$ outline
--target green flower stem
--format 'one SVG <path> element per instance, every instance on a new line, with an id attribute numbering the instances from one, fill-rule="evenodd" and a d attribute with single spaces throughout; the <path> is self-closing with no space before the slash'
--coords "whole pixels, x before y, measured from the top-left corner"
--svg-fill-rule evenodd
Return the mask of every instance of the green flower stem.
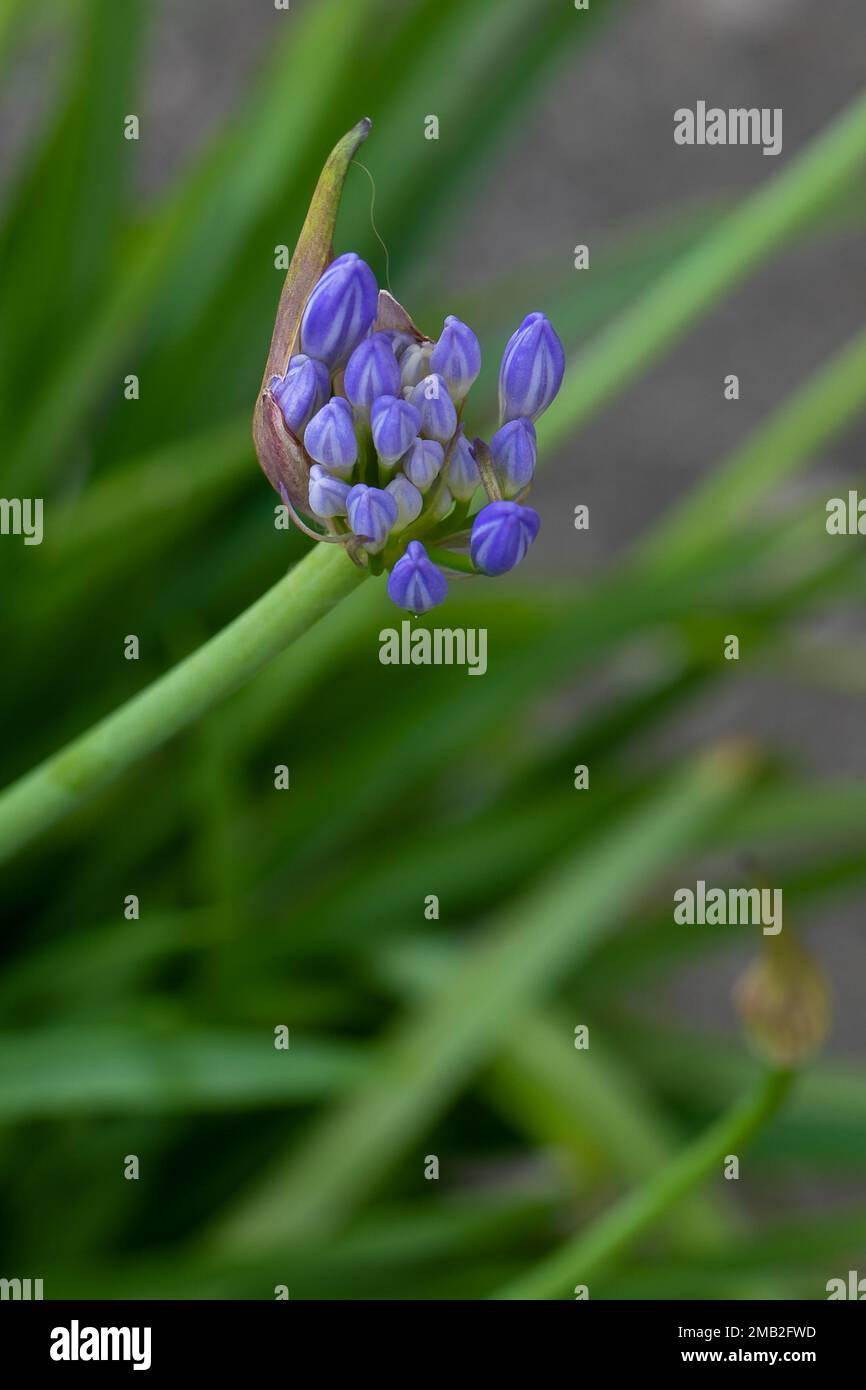
<path id="1" fill-rule="evenodd" d="M 765 1073 L 753 1094 L 729 1111 L 644 1184 L 524 1276 L 501 1290 L 495 1297 L 512 1300 L 547 1300 L 569 1296 L 576 1285 L 585 1283 L 605 1269 L 713 1171 L 720 1172 L 726 1154 L 739 1154 L 780 1108 L 797 1073 L 780 1069 Z"/>
<path id="2" fill-rule="evenodd" d="M 442 567 L 451 569 L 467 575 L 476 575 L 480 573 L 476 568 L 469 556 L 458 552 L 439 548 L 427 547 L 429 558 L 436 564 Z"/>
<path id="3" fill-rule="evenodd" d="M 337 546 L 319 545 L 247 610 L 193 654 L 67 746 L 0 794 L 0 863 L 139 758 L 154 750 L 247 680 L 358 586 L 364 575 Z"/>

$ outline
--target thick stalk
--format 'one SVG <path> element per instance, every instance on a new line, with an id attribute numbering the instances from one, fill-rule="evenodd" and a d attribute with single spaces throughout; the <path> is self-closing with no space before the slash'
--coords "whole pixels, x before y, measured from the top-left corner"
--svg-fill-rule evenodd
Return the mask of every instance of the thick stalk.
<path id="1" fill-rule="evenodd" d="M 0 863 L 139 758 L 151 752 L 248 679 L 356 587 L 364 576 L 339 547 L 318 546 L 247 610 L 193 654 L 52 757 L 6 789 L 0 796 Z"/>
<path id="2" fill-rule="evenodd" d="M 513 1300 L 545 1300 L 573 1296 L 573 1290 L 606 1269 L 619 1256 L 715 1170 L 720 1174 L 726 1154 L 739 1154 L 776 1112 L 788 1093 L 795 1074 L 787 1070 L 774 1070 L 764 1075 L 754 1093 L 724 1115 L 644 1184 L 524 1276 L 501 1290 L 497 1298 Z"/>

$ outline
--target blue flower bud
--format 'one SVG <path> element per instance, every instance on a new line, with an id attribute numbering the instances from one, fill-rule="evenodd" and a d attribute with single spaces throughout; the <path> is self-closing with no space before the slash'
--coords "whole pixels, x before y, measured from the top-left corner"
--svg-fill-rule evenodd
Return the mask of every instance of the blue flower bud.
<path id="1" fill-rule="evenodd" d="M 430 370 L 441 375 L 447 383 L 453 399 L 459 403 L 464 399 L 479 374 L 481 367 L 481 351 L 478 339 L 472 329 L 453 316 L 445 318 L 443 330 L 433 350 L 430 361 Z"/>
<path id="2" fill-rule="evenodd" d="M 534 473 L 537 454 L 535 429 L 531 419 L 520 417 L 503 425 L 492 438 L 490 448 L 497 475 L 501 483 L 504 498 L 513 498 L 531 483 Z"/>
<path id="3" fill-rule="evenodd" d="M 347 514 L 347 500 L 350 489 L 349 484 L 334 476 L 319 464 L 314 464 L 310 470 L 309 479 L 309 500 L 312 511 L 321 518 L 329 518 Z"/>
<path id="4" fill-rule="evenodd" d="M 397 606 L 416 614 L 425 613 L 444 602 L 448 591 L 448 584 L 444 574 L 429 558 L 422 543 L 414 539 L 409 544 L 405 553 L 391 570 L 388 581 L 388 595 Z"/>
<path id="5" fill-rule="evenodd" d="M 332 370 L 346 360 L 356 346 L 366 335 L 377 315 L 378 291 L 375 278 L 368 265 L 354 253 L 346 253 L 333 261 L 326 269 L 314 287 L 305 308 L 301 324 L 301 351 L 327 364 Z"/>
<path id="6" fill-rule="evenodd" d="M 430 360 L 434 344 L 427 342 L 420 343 L 414 340 L 399 353 L 399 362 L 401 373 L 401 383 L 404 388 L 412 388 L 425 378 L 430 371 Z"/>
<path id="7" fill-rule="evenodd" d="M 340 397 L 335 397 L 314 416 L 307 426 L 304 435 L 304 446 L 311 458 L 337 476 L 349 478 L 358 455 L 358 449 L 351 407 L 347 401 Z"/>
<path id="8" fill-rule="evenodd" d="M 536 312 L 527 316 L 508 342 L 502 358 L 499 381 L 499 404 L 501 425 L 520 416 L 536 420 L 555 398 L 563 379 L 565 360 L 561 342 L 544 314 Z"/>
<path id="9" fill-rule="evenodd" d="M 330 380 L 327 368 L 323 363 L 299 353 L 290 359 L 285 375 L 272 377 L 267 386 L 279 406 L 287 426 L 297 437 L 302 437 L 304 429 L 311 417 L 323 406 L 330 396 Z"/>
<path id="10" fill-rule="evenodd" d="M 540 518 L 534 510 L 511 501 L 498 501 L 489 504 L 480 510 L 473 523 L 470 546 L 472 560 L 477 569 L 488 575 L 495 576 L 508 572 L 521 562 L 539 530 Z"/>
<path id="11" fill-rule="evenodd" d="M 421 493 L 415 485 L 402 473 L 398 473 L 392 481 L 387 484 L 386 490 L 394 499 L 397 504 L 398 512 L 397 521 L 391 529 L 395 532 L 400 532 L 417 519 L 423 509 L 423 498 Z"/>
<path id="12" fill-rule="evenodd" d="M 462 434 L 458 438 L 452 451 L 448 471 L 448 485 L 453 496 L 458 500 L 467 501 L 473 496 L 481 481 L 480 473 L 469 443 Z"/>
<path id="13" fill-rule="evenodd" d="M 354 406 L 368 412 L 375 399 L 384 395 L 395 396 L 401 391 L 401 380 L 400 369 L 387 334 L 375 333 L 356 346 L 345 368 L 344 381 L 345 394 Z"/>
<path id="14" fill-rule="evenodd" d="M 457 416 L 455 407 L 443 378 L 435 373 L 426 377 L 413 388 L 408 398 L 420 413 L 421 419 L 420 433 L 426 437 L 435 439 L 444 444 L 450 440 L 457 426 Z"/>
<path id="15" fill-rule="evenodd" d="M 370 554 L 380 552 L 387 542 L 388 536 L 398 519 L 398 504 L 392 495 L 383 490 L 358 483 L 350 490 L 347 500 L 347 508 L 349 523 L 355 535 L 363 538 L 364 547 Z"/>
<path id="16" fill-rule="evenodd" d="M 379 456 L 386 465 L 391 466 L 407 451 L 419 432 L 421 421 L 420 413 L 408 402 L 392 395 L 383 395 L 375 401 L 371 409 L 371 422 L 373 441 Z"/>
<path id="17" fill-rule="evenodd" d="M 402 460 L 402 468 L 407 478 L 422 492 L 426 492 L 440 472 L 444 457 L 443 446 L 436 441 L 417 438 Z"/>

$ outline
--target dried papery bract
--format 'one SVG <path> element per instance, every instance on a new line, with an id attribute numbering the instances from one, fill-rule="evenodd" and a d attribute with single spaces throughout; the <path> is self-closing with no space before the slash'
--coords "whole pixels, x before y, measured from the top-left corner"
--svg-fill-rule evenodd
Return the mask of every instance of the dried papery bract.
<path id="1" fill-rule="evenodd" d="M 378 310 L 375 326 L 376 331 L 385 331 L 408 336 L 419 343 L 433 343 L 417 327 L 404 307 L 387 291 L 379 289 Z"/>
<path id="2" fill-rule="evenodd" d="M 271 391 L 265 387 L 260 393 L 254 417 L 253 434 L 256 451 L 261 466 L 273 488 L 281 495 L 285 491 L 297 509 L 305 512 L 309 506 L 308 482 L 310 465 L 302 444 L 286 425 L 281 411 Z"/>
<path id="3" fill-rule="evenodd" d="M 332 258 L 332 240 L 345 178 L 352 159 L 370 132 L 371 122 L 365 117 L 338 142 L 324 165 L 287 273 L 281 294 L 268 356 L 254 413 L 253 436 L 257 455 L 263 471 L 278 493 L 282 482 L 296 509 L 306 511 L 309 505 L 308 488 L 309 463 L 301 442 L 288 428 L 268 386 L 273 376 L 282 377 L 296 348 L 304 309 L 309 297 Z"/>

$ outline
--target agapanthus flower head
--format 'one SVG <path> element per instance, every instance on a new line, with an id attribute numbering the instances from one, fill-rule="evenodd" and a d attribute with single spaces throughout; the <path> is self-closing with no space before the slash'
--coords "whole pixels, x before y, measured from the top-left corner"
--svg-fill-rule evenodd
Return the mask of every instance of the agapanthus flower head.
<path id="1" fill-rule="evenodd" d="M 464 400 L 479 374 L 481 367 L 481 353 L 479 341 L 473 330 L 454 316 L 445 317 L 443 331 L 432 351 L 429 370 L 440 375 L 445 381 L 453 398 L 458 404 Z"/>
<path id="2" fill-rule="evenodd" d="M 426 613 L 443 602 L 447 596 L 448 586 L 447 579 L 440 569 L 431 561 L 423 544 L 417 540 L 411 540 L 403 555 L 392 568 L 388 582 L 388 595 L 397 606 L 416 614 Z"/>
<path id="3" fill-rule="evenodd" d="M 366 336 L 376 317 L 378 304 L 378 288 L 371 268 L 355 253 L 347 253 L 336 258 L 326 269 L 312 291 L 302 316 L 300 337 L 302 352 L 323 362 L 332 370 L 344 363 L 359 342 Z"/>
<path id="4" fill-rule="evenodd" d="M 388 592 L 395 604 L 422 614 L 446 599 L 449 573 L 505 574 L 521 562 L 539 530 L 539 516 L 522 503 L 535 473 L 537 445 L 534 421 L 551 402 L 563 381 L 564 357 L 559 339 L 544 314 L 530 313 L 508 341 L 500 368 L 500 426 L 489 444 L 469 432 L 469 393 L 481 369 L 481 348 L 472 327 L 449 314 L 436 341 L 427 336 L 388 290 L 378 291 L 372 270 L 355 253 L 346 253 L 325 266 L 333 232 L 332 208 L 326 215 L 314 207 L 284 287 L 252 428 L 259 461 L 294 523 L 311 538 L 344 548 L 351 561 L 375 574 L 389 571 Z M 343 169 L 371 123 L 361 121 L 336 149 L 337 168 Z M 300 349 L 277 376 L 296 341 Z"/>
<path id="5" fill-rule="evenodd" d="M 457 413 L 444 378 L 436 373 L 431 373 L 422 379 L 411 391 L 407 399 L 418 409 L 421 419 L 420 433 L 425 437 L 436 440 L 444 445 L 451 439 L 457 426 Z"/>
<path id="6" fill-rule="evenodd" d="M 537 440 L 535 427 L 528 417 L 518 417 L 502 426 L 493 437 L 490 443 L 491 453 L 504 498 L 512 499 L 530 485 L 534 475 L 537 453 Z"/>
<path id="7" fill-rule="evenodd" d="M 564 372 L 564 349 L 551 324 L 543 313 L 536 312 L 528 315 L 506 345 L 500 368 L 499 387 L 500 425 L 522 416 L 535 421 L 547 408 L 560 390 Z"/>
<path id="8" fill-rule="evenodd" d="M 394 498 L 398 509 L 397 519 L 392 528 L 392 533 L 399 533 L 418 518 L 423 508 L 424 502 L 423 495 L 404 473 L 400 472 L 388 483 L 385 490 Z"/>
<path id="9" fill-rule="evenodd" d="M 531 508 L 504 500 L 490 503 L 479 511 L 473 523 L 470 546 L 472 561 L 477 569 L 490 576 L 501 575 L 515 568 L 523 559 L 529 547 L 537 536 L 540 524 L 538 513 Z"/>
<path id="10" fill-rule="evenodd" d="M 371 409 L 371 425 L 373 442 L 380 458 L 386 466 L 393 466 L 406 452 L 419 433 L 421 422 L 420 412 L 409 402 L 393 395 L 383 395 L 374 402 Z"/>
<path id="11" fill-rule="evenodd" d="M 330 473 L 319 464 L 315 464 L 310 468 L 309 483 L 309 500 L 312 511 L 320 518 L 327 519 L 346 515 L 348 495 L 351 489 L 348 483 Z"/>
<path id="12" fill-rule="evenodd" d="M 470 445 L 461 433 L 452 447 L 448 471 L 448 485 L 453 497 L 460 501 L 469 501 L 474 495 L 481 483 L 480 473 Z"/>
<path id="13" fill-rule="evenodd" d="M 370 554 L 375 554 L 384 549 L 388 536 L 398 519 L 398 505 L 393 495 L 384 490 L 358 483 L 350 490 L 347 500 L 347 511 L 349 524 L 354 535 L 360 539 L 365 550 Z"/>
<path id="14" fill-rule="evenodd" d="M 358 447 L 351 407 L 347 401 L 340 397 L 335 397 L 309 421 L 304 434 L 304 447 L 311 458 L 337 476 L 347 478 L 351 476 L 358 453 Z"/>
<path id="15" fill-rule="evenodd" d="M 374 401 L 382 395 L 397 396 L 402 388 L 400 369 L 390 341 L 390 335 L 379 332 L 365 339 L 354 349 L 347 363 L 344 374 L 344 388 L 346 396 L 355 407 L 364 412 L 368 412 Z"/>
<path id="16" fill-rule="evenodd" d="M 325 404 L 330 394 L 330 380 L 327 367 L 322 363 L 303 354 L 298 354 L 290 359 L 284 376 L 273 376 L 268 383 L 268 388 L 279 406 L 286 424 L 293 433 L 300 437 L 311 417 Z"/>
<path id="17" fill-rule="evenodd" d="M 444 457 L 444 447 L 437 441 L 417 438 L 401 460 L 401 467 L 406 477 L 423 493 L 428 490 L 440 472 Z"/>

